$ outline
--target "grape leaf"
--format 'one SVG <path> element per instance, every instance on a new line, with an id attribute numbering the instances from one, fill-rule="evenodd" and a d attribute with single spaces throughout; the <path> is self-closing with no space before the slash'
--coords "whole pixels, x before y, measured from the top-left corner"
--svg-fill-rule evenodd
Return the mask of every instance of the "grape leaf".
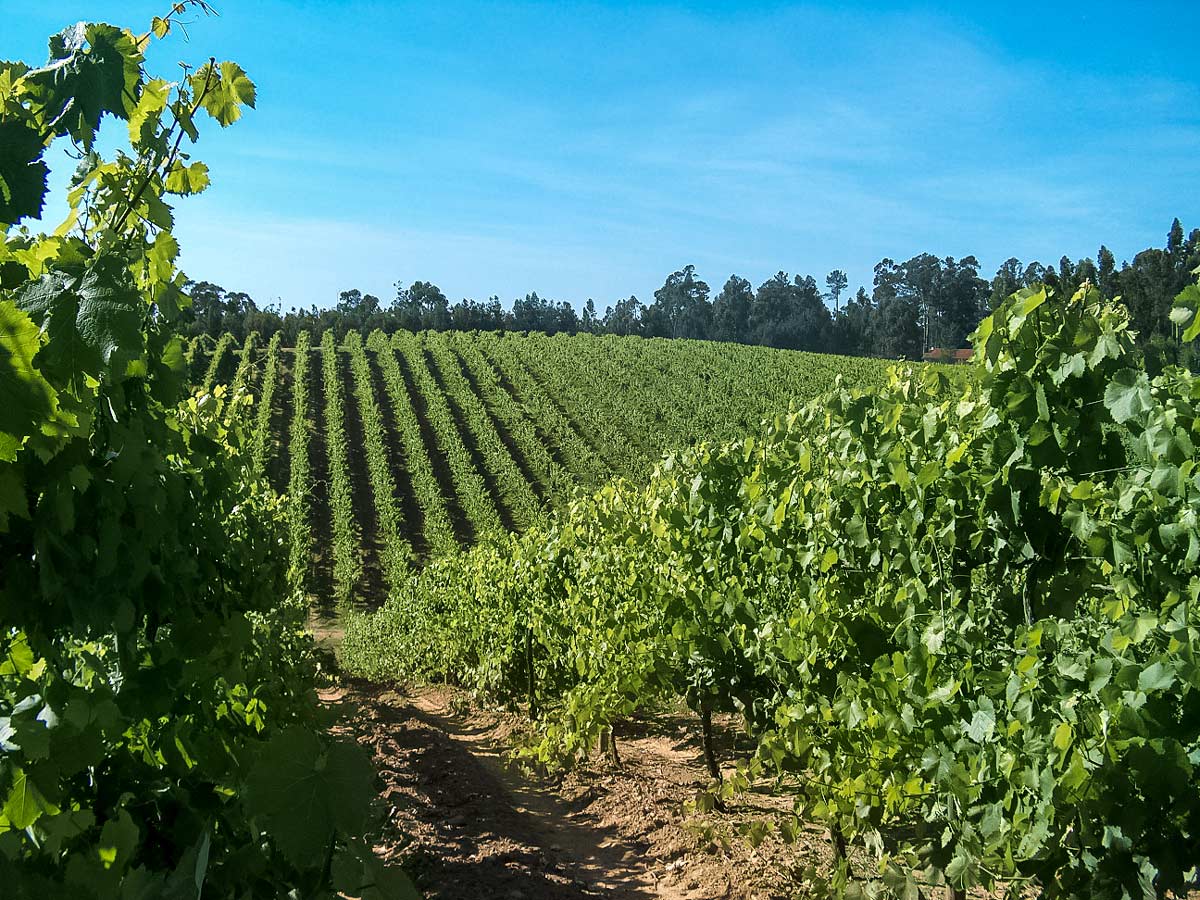
<path id="1" fill-rule="evenodd" d="M 209 183 L 208 166 L 202 162 L 197 162 L 187 165 L 177 160 L 172 166 L 166 178 L 165 187 L 166 192 L 184 196 L 200 193 L 208 187 Z"/>
<path id="2" fill-rule="evenodd" d="M 30 514 L 23 476 L 20 470 L 13 465 L 0 463 L 0 532 L 4 531 L 7 527 L 9 516 L 13 515 L 25 519 L 29 518 Z"/>
<path id="3" fill-rule="evenodd" d="M 20 306 L 42 321 L 51 340 L 39 358 L 40 364 L 65 379 L 73 379 L 83 374 L 96 374 L 120 352 L 121 357 L 135 357 L 141 353 L 141 326 L 143 306 L 140 296 L 130 282 L 127 268 L 114 257 L 100 256 L 90 265 L 78 283 L 58 273 L 52 273 L 32 283 L 17 296 Z"/>
<path id="4" fill-rule="evenodd" d="M 42 158 L 44 144 L 37 131 L 18 121 L 0 121 L 0 225 L 14 224 L 25 218 L 37 218 L 41 215 L 47 190 L 48 168 Z"/>
<path id="5" fill-rule="evenodd" d="M 331 745 L 327 751 L 325 771 L 330 809 L 336 828 L 347 834 L 359 834 L 364 830 L 375 793 L 374 783 L 375 773 L 369 757 L 357 743 L 338 742 Z"/>
<path id="6" fill-rule="evenodd" d="M 10 301 L 0 301 L 0 431 L 19 438 L 36 433 L 41 423 L 52 416 L 57 406 L 55 389 L 33 365 L 34 356 L 42 349 L 41 337 L 34 321 Z"/>
<path id="7" fill-rule="evenodd" d="M 214 68 L 211 63 L 204 64 L 191 78 L 191 87 L 204 108 L 223 128 L 237 121 L 242 115 L 241 106 L 254 108 L 256 100 L 256 87 L 240 66 L 230 61 L 220 62 L 219 68 Z"/>
<path id="8" fill-rule="evenodd" d="M 136 104 L 130 112 L 128 127 L 131 143 L 141 144 L 150 138 L 159 122 L 170 96 L 171 84 L 163 79 L 152 79 L 145 84 Z"/>
<path id="9" fill-rule="evenodd" d="M 2 811 L 4 816 L 13 828 L 24 829 L 36 822 L 42 815 L 58 813 L 58 808 L 46 799 L 36 785 L 22 769 L 14 767 L 12 785 Z"/>
<path id="10" fill-rule="evenodd" d="M 983 743 L 990 739 L 995 729 L 996 720 L 994 712 L 984 709 L 977 709 L 974 714 L 967 731 L 968 737 L 978 743 Z"/>
<path id="11" fill-rule="evenodd" d="M 116 866 L 118 870 L 124 869 L 131 860 L 139 839 L 139 830 L 126 810 L 120 809 L 116 818 L 108 820 L 103 827 L 98 847 L 98 851 L 101 862 L 106 869 Z"/>
<path id="12" fill-rule="evenodd" d="M 1142 414 L 1151 408 L 1152 402 L 1149 381 L 1144 372 L 1136 372 L 1131 369 L 1121 369 L 1106 388 L 1104 402 L 1115 422 L 1122 424 Z"/>
<path id="13" fill-rule="evenodd" d="M 1142 670 L 1138 678 L 1138 689 L 1146 693 L 1164 690 L 1170 687 L 1175 682 L 1175 673 L 1172 668 L 1156 661 Z"/>
<path id="14" fill-rule="evenodd" d="M 293 725 L 270 740 L 247 781 L 246 802 L 252 813 L 263 818 L 270 834 L 286 857 L 299 867 L 308 866 L 323 856 L 333 834 L 327 781 L 324 776 L 325 756 L 320 740 L 312 733 Z"/>
<path id="15" fill-rule="evenodd" d="M 133 35 L 116 27 L 105 24 L 86 24 L 81 22 L 52 37 L 50 41 L 50 59 L 46 66 L 28 72 L 26 79 L 47 119 L 59 121 L 56 134 L 68 133 L 90 151 L 101 119 L 106 112 L 127 119 L 138 94 L 142 58 Z"/>
<path id="16" fill-rule="evenodd" d="M 1200 333 L 1200 285 L 1191 284 L 1186 287 L 1176 296 L 1170 315 L 1171 322 L 1185 327 L 1181 340 L 1188 343 L 1195 339 Z"/>

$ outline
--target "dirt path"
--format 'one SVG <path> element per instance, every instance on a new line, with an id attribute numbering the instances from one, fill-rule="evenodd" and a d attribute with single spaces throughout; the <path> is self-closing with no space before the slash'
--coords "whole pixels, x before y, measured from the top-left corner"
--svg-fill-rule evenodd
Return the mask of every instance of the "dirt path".
<path id="1" fill-rule="evenodd" d="M 535 779 L 505 763 L 520 721 L 504 712 L 471 708 L 451 689 L 431 688 L 404 693 L 378 685 L 351 682 L 338 692 L 358 708 L 347 728 L 372 750 L 383 782 L 382 797 L 388 809 L 387 826 L 377 849 L 387 858 L 402 861 L 431 899 L 574 900 L 603 896 L 617 900 L 759 900 L 789 896 L 796 886 L 788 874 L 801 859 L 810 864 L 829 857 L 824 833 L 814 833 L 789 846 L 769 837 L 756 851 L 733 835 L 733 826 L 783 809 L 780 798 L 752 793 L 730 805 L 726 813 L 688 814 L 684 806 L 704 784 L 704 766 L 688 720 L 657 715 L 652 723 L 634 723 L 618 735 L 621 769 L 598 756 L 562 779 Z"/>

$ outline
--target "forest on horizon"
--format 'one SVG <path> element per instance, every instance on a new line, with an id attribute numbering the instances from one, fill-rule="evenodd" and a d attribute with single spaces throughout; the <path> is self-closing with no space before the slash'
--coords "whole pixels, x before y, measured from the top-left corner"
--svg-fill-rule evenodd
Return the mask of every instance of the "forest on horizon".
<path id="1" fill-rule="evenodd" d="M 467 298 L 454 303 L 431 281 L 398 282 L 390 304 L 355 287 L 341 292 L 335 307 L 282 310 L 281 303 L 261 306 L 250 296 L 203 280 L 189 284 L 193 305 L 185 314 L 189 336 L 233 334 L 242 339 L 255 330 L 266 339 L 281 331 L 285 342 L 292 345 L 300 332 L 334 330 L 339 339 L 348 331 L 446 330 L 589 333 L 705 339 L 810 351 L 896 359 L 920 359 L 927 350 L 964 348 L 977 324 L 1017 289 L 1044 282 L 1069 296 L 1086 281 L 1095 285 L 1105 299 L 1119 299 L 1127 308 L 1148 368 L 1154 372 L 1171 363 L 1196 368 L 1195 352 L 1180 343 L 1178 329 L 1168 318 L 1172 303 L 1200 263 L 1200 228 L 1186 234 L 1178 217 L 1172 222 L 1164 248 L 1147 248 L 1119 267 L 1113 253 L 1102 244 L 1095 259 L 1062 257 L 1057 266 L 1008 258 L 990 280 L 982 278 L 976 256 L 957 259 L 922 253 L 900 263 L 886 257 L 875 266 L 872 291 L 861 286 L 850 296 L 845 272 L 835 269 L 820 282 L 810 274 L 790 276 L 782 270 L 755 288 L 746 278 L 732 274 L 716 295 L 690 264 L 669 275 L 648 304 L 631 295 L 600 311 L 590 297 L 579 312 L 571 302 L 546 299 L 533 292 L 506 307 L 496 295 L 482 302 Z"/>

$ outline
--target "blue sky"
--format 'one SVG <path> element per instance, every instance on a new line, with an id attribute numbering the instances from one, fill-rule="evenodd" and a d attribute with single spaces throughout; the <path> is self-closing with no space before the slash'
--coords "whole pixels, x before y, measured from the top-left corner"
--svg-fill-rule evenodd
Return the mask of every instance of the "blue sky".
<path id="1" fill-rule="evenodd" d="M 499 295 L 506 303 L 529 291 L 579 304 L 593 296 L 600 308 L 632 293 L 646 301 L 671 271 L 692 262 L 716 292 L 732 272 L 759 283 L 778 270 L 823 275 L 838 267 L 869 288 L 874 262 L 922 253 L 978 257 L 988 278 L 1010 254 L 1026 260 L 1093 255 L 1103 241 L 1122 259 L 1163 242 L 1173 216 L 1200 228 L 1200 66 L 1193 61 L 1200 5 L 1187 3 L 726 4 L 334 3 L 223 0 L 218 18 L 194 22 L 189 43 L 174 35 L 151 52 L 151 69 L 172 78 L 176 60 L 235 59 L 258 84 L 258 109 L 228 131 L 209 128 L 195 151 L 212 169 L 214 187 L 178 206 L 178 229 L 186 272 L 285 306 L 333 303 L 338 290 L 355 286 L 390 300 L 395 281 L 433 280 L 453 299 Z M 167 2 L 6 2 L 0 57 L 44 61 L 46 34 L 82 18 L 142 28 Z"/>

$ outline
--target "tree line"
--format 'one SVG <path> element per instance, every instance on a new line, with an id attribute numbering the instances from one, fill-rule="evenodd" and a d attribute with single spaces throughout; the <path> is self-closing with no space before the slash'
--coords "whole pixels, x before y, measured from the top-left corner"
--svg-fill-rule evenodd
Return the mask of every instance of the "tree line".
<path id="1" fill-rule="evenodd" d="M 339 339 L 349 330 L 494 330 L 603 333 L 719 340 L 784 348 L 900 359 L 917 359 L 933 348 L 962 348 L 977 324 L 1015 290 L 1044 282 L 1069 295 L 1086 281 L 1096 286 L 1105 299 L 1120 298 L 1128 310 L 1149 368 L 1156 370 L 1167 363 L 1193 364 L 1192 351 L 1181 347 L 1177 327 L 1168 317 L 1172 302 L 1200 262 L 1200 228 L 1186 234 L 1179 219 L 1174 219 L 1163 248 L 1148 248 L 1118 267 L 1113 253 L 1102 245 L 1095 257 L 1073 261 L 1064 255 L 1056 265 L 1007 259 L 990 280 L 980 276 L 980 262 L 973 256 L 956 259 L 923 253 L 900 263 L 886 257 L 874 267 L 872 291 L 862 287 L 850 296 L 845 271 L 832 270 L 820 284 L 814 276 L 779 272 L 755 288 L 746 278 L 732 274 L 716 295 L 690 264 L 669 275 L 648 304 L 633 295 L 607 306 L 602 314 L 590 298 L 580 311 L 567 301 L 552 301 L 532 292 L 506 308 L 496 295 L 483 302 L 467 298 L 454 303 L 431 281 L 398 284 L 391 303 L 354 288 L 341 292 L 335 307 L 282 310 L 278 304 L 261 307 L 248 295 L 204 281 L 190 283 L 189 331 L 194 335 L 230 332 L 241 338 L 253 330 L 267 337 L 282 330 L 285 342 L 293 342 L 301 331 L 334 331 Z"/>

